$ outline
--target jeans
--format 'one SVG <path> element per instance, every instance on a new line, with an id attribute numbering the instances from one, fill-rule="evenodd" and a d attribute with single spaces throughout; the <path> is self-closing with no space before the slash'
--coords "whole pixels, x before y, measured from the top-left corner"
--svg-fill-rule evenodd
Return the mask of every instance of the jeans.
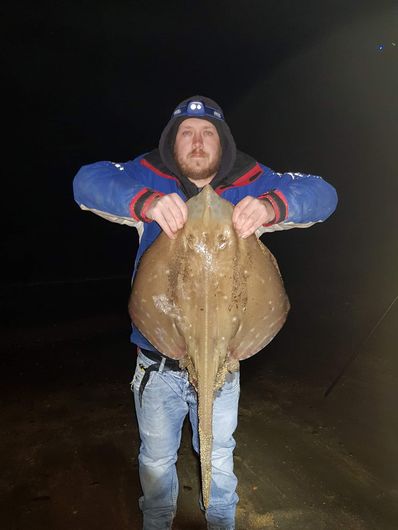
<path id="1" fill-rule="evenodd" d="M 154 363 L 138 350 L 137 364 L 132 386 L 141 441 L 139 456 L 139 472 L 143 495 L 139 500 L 139 505 L 143 513 L 143 530 L 170 530 L 176 511 L 178 491 L 178 479 L 175 465 L 181 440 L 181 433 L 184 420 L 188 413 L 194 435 L 192 441 L 195 452 L 199 453 L 197 402 L 197 393 L 189 382 L 186 370 L 179 372 L 167 370 L 152 372 L 143 394 L 142 406 L 140 406 L 138 392 L 146 367 Z M 233 452 L 235 445 L 233 434 L 236 428 L 240 387 L 239 382 L 239 371 L 228 375 L 223 387 L 216 394 L 213 411 L 212 481 L 209 505 L 205 513 L 208 530 L 234 530 L 235 513 L 238 497 L 236 493 L 237 479 L 233 472 Z"/>

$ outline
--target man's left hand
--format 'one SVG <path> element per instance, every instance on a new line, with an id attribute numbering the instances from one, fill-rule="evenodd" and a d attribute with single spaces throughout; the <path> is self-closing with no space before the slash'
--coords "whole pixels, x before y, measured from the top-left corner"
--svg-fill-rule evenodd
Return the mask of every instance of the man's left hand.
<path id="1" fill-rule="evenodd" d="M 262 200 L 251 196 L 247 196 L 236 205 L 233 212 L 232 221 L 237 234 L 242 238 L 246 238 L 251 235 L 261 226 L 272 222 L 275 218 L 275 213 L 271 204 L 266 200 Z"/>

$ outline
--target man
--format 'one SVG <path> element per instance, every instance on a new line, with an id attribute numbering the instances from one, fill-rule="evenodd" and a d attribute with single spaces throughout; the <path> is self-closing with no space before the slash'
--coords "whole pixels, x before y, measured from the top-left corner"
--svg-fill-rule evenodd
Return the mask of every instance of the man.
<path id="1" fill-rule="evenodd" d="M 81 208 L 89 210 L 112 221 L 135 226 L 140 233 L 140 243 L 135 262 L 135 271 L 143 253 L 163 230 L 170 239 L 175 238 L 187 219 L 186 201 L 208 183 L 221 196 L 234 204 L 233 224 L 239 236 L 245 238 L 252 234 L 297 227 L 306 227 L 326 219 L 335 209 L 337 202 L 336 190 L 319 177 L 295 173 L 279 174 L 257 162 L 251 157 L 237 150 L 231 133 L 218 104 L 207 97 L 195 96 L 180 103 L 162 133 L 158 148 L 127 163 L 98 162 L 81 168 L 74 181 L 75 198 Z M 175 514 L 178 491 L 178 482 L 175 466 L 184 418 L 189 414 L 193 430 L 193 446 L 198 453 L 197 396 L 188 380 L 186 370 L 180 370 L 177 363 L 161 355 L 134 327 L 130 340 L 138 346 L 137 366 L 132 384 L 141 439 L 139 459 L 140 477 L 143 493 L 140 502 L 144 520 L 144 530 L 170 529 Z M 233 471 L 234 431 L 236 427 L 239 392 L 239 372 L 231 373 L 214 400 L 213 425 L 212 477 L 210 501 L 205 514 L 209 530 L 231 530 L 235 528 L 236 490 L 237 481 Z"/>

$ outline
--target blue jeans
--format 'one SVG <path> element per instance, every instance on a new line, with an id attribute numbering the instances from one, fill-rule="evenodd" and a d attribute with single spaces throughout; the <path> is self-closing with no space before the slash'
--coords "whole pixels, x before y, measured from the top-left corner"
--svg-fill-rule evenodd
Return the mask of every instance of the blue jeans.
<path id="1" fill-rule="evenodd" d="M 138 501 L 143 514 L 143 530 L 170 530 L 176 511 L 178 491 L 178 481 L 175 464 L 180 443 L 183 423 L 188 412 L 193 432 L 193 447 L 198 454 L 199 449 L 197 403 L 197 393 L 189 382 L 186 370 L 179 372 L 167 370 L 152 372 L 143 394 L 142 406 L 140 406 L 138 392 L 146 367 L 154 363 L 139 351 L 137 365 L 132 385 L 141 441 L 139 457 L 139 472 L 143 495 Z M 209 506 L 205 512 L 208 530 L 234 530 L 235 513 L 238 497 L 236 493 L 237 479 L 233 472 L 233 452 L 235 445 L 233 434 L 236 428 L 240 387 L 239 382 L 239 371 L 228 375 L 224 386 L 217 392 L 214 402 L 213 423 L 212 478 Z"/>

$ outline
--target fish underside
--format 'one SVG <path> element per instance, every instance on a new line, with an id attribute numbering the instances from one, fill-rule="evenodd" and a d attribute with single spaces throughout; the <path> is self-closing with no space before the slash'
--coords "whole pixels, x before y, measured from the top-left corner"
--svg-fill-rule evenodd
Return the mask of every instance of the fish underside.
<path id="1" fill-rule="evenodd" d="M 129 312 L 134 324 L 158 351 L 170 358 L 179 360 L 180 366 L 187 369 L 190 381 L 198 395 L 199 436 L 203 502 L 208 507 L 211 491 L 211 468 L 213 401 L 218 390 L 223 386 L 227 373 L 238 370 L 240 361 L 260 351 L 274 338 L 285 322 L 289 308 L 289 303 L 275 258 L 254 234 L 243 240 L 236 233 L 232 224 L 233 205 L 219 196 L 207 185 L 199 194 L 187 201 L 188 219 L 175 240 L 169 239 L 163 232 L 143 255 L 135 277 L 129 304 Z"/>

